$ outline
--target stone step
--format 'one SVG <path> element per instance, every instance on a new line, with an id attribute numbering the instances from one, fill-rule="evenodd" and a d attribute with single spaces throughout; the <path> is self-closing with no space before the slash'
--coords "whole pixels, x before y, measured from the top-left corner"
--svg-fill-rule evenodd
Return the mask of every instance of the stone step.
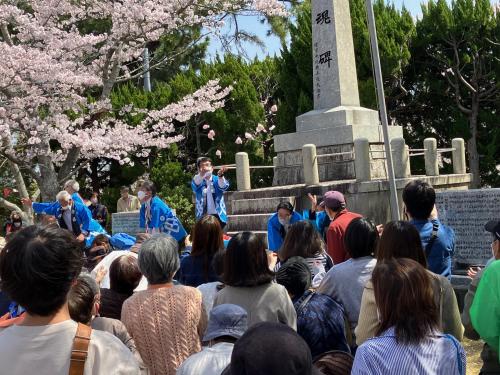
<path id="1" fill-rule="evenodd" d="M 277 207 L 279 203 L 284 202 L 290 202 L 293 206 L 295 203 L 295 197 L 272 197 L 270 198 L 252 199 L 236 200 L 232 201 L 231 214 L 236 215 L 248 214 L 252 215 L 255 214 L 275 212 Z"/>
<path id="2" fill-rule="evenodd" d="M 259 213 L 261 214 L 243 215 L 228 215 L 227 229 L 229 232 L 240 231 L 267 231 L 267 222 L 272 213 Z"/>

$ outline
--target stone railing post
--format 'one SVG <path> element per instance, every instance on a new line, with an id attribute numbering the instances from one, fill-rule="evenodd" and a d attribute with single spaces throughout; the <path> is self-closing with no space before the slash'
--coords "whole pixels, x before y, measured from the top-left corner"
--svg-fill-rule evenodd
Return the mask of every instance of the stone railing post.
<path id="1" fill-rule="evenodd" d="M 307 144 L 302 147 L 303 172 L 305 185 L 315 185 L 319 184 L 319 177 L 317 157 L 316 150 L 316 146 L 313 144 Z"/>
<path id="2" fill-rule="evenodd" d="M 453 149 L 452 154 L 452 158 L 453 170 L 455 174 L 465 174 L 466 172 L 465 144 L 464 139 L 460 138 L 454 138 L 452 141 L 452 147 Z"/>
<path id="3" fill-rule="evenodd" d="M 411 162 L 410 156 L 409 147 L 408 145 L 405 145 L 405 157 L 408 162 L 407 162 L 406 166 L 406 170 L 405 175 L 408 177 L 412 176 L 411 175 L 411 166 L 410 162 Z"/>
<path id="4" fill-rule="evenodd" d="M 248 154 L 244 152 L 238 152 L 235 157 L 236 165 L 237 186 L 237 190 L 240 191 L 251 190 L 251 185 L 250 172 Z"/>
<path id="5" fill-rule="evenodd" d="M 391 147 L 393 155 L 393 161 L 395 177 L 398 178 L 404 178 L 408 177 L 407 172 L 408 168 L 407 167 L 409 161 L 405 145 L 405 140 L 402 138 L 395 138 L 391 140 Z"/>
<path id="6" fill-rule="evenodd" d="M 437 142 L 435 138 L 426 138 L 424 141 L 424 146 L 425 170 L 427 176 L 439 176 L 438 156 L 437 149 Z"/>
<path id="7" fill-rule="evenodd" d="M 354 159 L 356 180 L 357 182 L 370 181 L 371 179 L 370 149 L 368 139 L 364 138 L 359 138 L 354 140 L 354 147 L 355 157 Z"/>

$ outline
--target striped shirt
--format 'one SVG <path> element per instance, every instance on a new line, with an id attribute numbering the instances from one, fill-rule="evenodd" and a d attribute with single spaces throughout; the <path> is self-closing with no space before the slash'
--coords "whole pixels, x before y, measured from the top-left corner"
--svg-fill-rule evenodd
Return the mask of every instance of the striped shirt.
<path id="1" fill-rule="evenodd" d="M 372 374 L 394 375 L 405 374 L 434 375 L 460 375 L 465 374 L 466 366 L 466 357 L 464 349 L 455 338 L 437 333 L 429 336 L 419 345 L 397 343 L 394 328 L 392 327 L 377 337 L 368 340 L 358 347 L 351 374 L 357 375 Z"/>

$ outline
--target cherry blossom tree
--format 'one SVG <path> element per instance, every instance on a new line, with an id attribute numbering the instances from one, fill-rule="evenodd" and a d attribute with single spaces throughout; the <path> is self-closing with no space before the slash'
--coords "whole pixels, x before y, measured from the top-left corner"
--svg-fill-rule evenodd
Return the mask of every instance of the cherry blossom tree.
<path id="1" fill-rule="evenodd" d="M 136 126 L 130 126 L 111 110 L 109 96 L 115 85 L 144 75 L 141 57 L 146 44 L 156 41 L 162 36 L 184 27 L 199 26 L 204 30 L 199 40 L 204 39 L 208 34 L 221 35 L 225 21 L 239 14 L 261 14 L 272 17 L 287 15 L 284 5 L 276 0 L 177 0 L 173 1 L 157 0 L 23 0 L 0 0 L 0 156 L 7 159 L 21 196 L 26 198 L 28 194 L 23 177 L 30 176 L 38 185 L 43 200 L 53 199 L 62 182 L 71 176 L 78 167 L 95 158 L 102 157 L 112 158 L 122 163 L 130 163 L 130 155 L 147 156 L 153 148 L 164 148 L 179 140 L 173 124 L 187 121 L 193 116 L 222 107 L 231 87 L 222 88 L 215 79 L 185 98 L 160 110 L 143 113 L 143 120 Z M 150 61 L 150 70 L 175 60 L 176 55 L 158 58 L 153 55 Z M 84 32 L 92 22 L 106 26 L 93 28 L 91 32 Z M 3 199 L 0 204 L 11 209 L 19 208 Z M 139 111 L 129 106 L 121 110 L 128 113 Z"/>

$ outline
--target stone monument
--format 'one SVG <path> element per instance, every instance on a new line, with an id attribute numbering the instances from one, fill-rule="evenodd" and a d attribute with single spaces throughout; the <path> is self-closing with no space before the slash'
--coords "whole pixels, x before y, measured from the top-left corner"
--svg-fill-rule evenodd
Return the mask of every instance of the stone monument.
<path id="1" fill-rule="evenodd" d="M 274 136 L 274 148 L 277 155 L 274 185 L 286 185 L 303 183 L 301 147 L 306 144 L 315 144 L 317 148 L 319 175 L 320 181 L 331 181 L 357 178 L 354 166 L 353 147 L 354 140 L 360 138 L 368 138 L 372 158 L 370 165 L 373 178 L 386 178 L 382 128 L 379 123 L 378 112 L 360 106 L 349 5 L 349 0 L 312 0 L 313 67 L 314 109 L 296 118 L 296 132 Z M 402 127 L 392 125 L 389 129 L 390 138 L 402 138 Z M 322 154 L 338 154 L 321 157 Z"/>
<path id="2" fill-rule="evenodd" d="M 128 212 L 112 213 L 112 234 L 121 233 L 126 233 L 130 235 L 135 235 L 145 231 L 140 229 L 139 211 L 131 211 L 133 212 Z"/>
<path id="3" fill-rule="evenodd" d="M 440 221 L 454 229 L 456 237 L 455 249 L 455 253 L 453 257 L 453 272 L 455 273 L 466 270 L 470 266 L 484 266 L 492 256 L 491 251 L 492 235 L 484 230 L 485 223 L 491 220 L 500 220 L 500 213 L 498 209 L 500 206 L 500 189 L 481 189 L 479 190 L 453 191 L 438 192 L 436 196 L 436 205 L 438 209 L 439 217 Z"/>

